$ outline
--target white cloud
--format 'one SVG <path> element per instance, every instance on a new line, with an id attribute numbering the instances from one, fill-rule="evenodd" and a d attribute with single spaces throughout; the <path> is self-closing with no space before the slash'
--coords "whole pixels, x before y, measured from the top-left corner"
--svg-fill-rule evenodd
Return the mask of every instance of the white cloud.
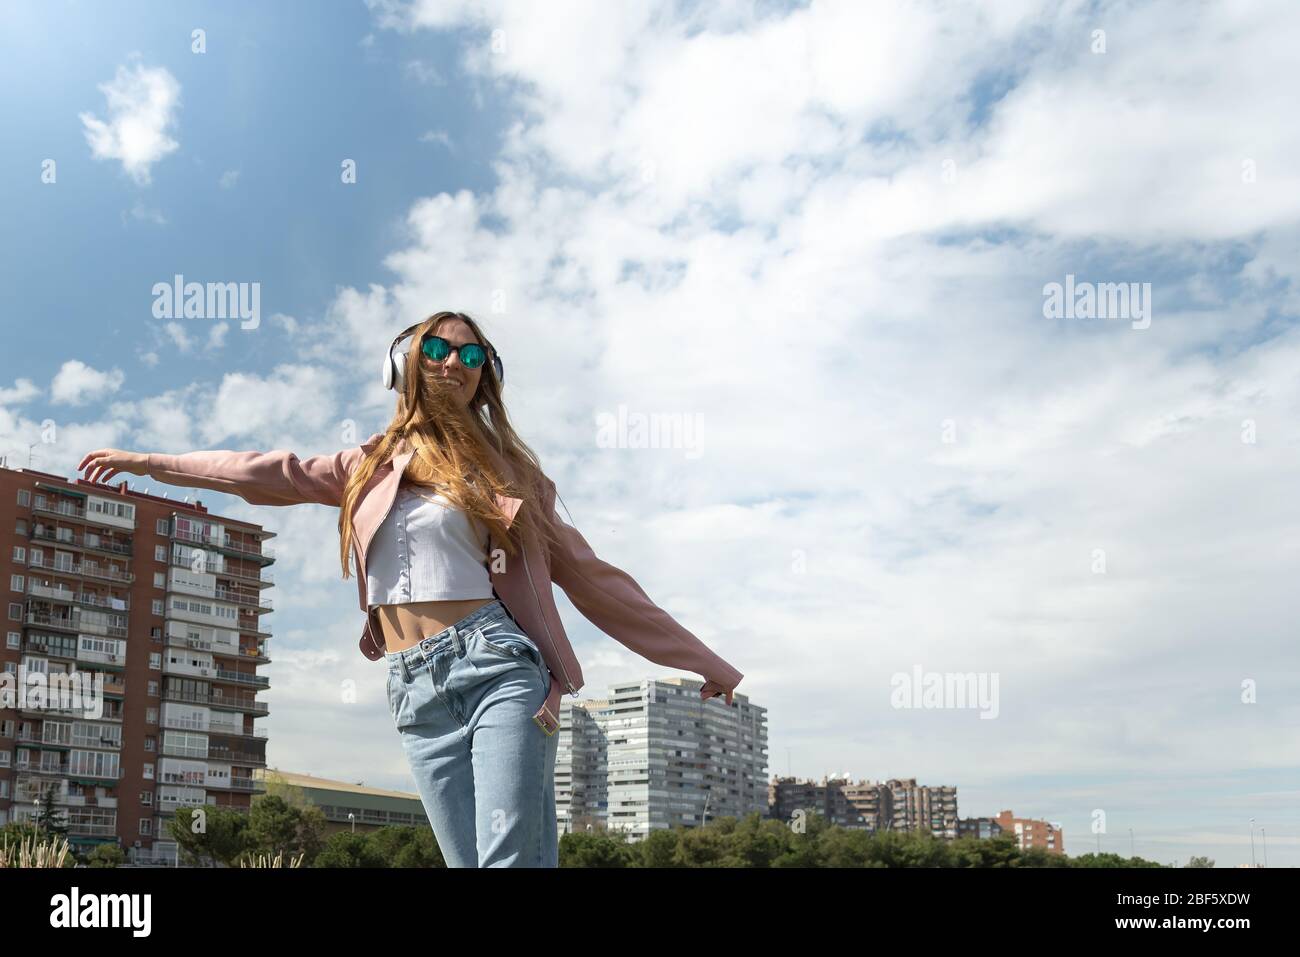
<path id="1" fill-rule="evenodd" d="M 219 180 L 219 186 L 223 189 L 231 189 L 236 185 L 241 170 L 225 170 L 222 174 Z"/>
<path id="2" fill-rule="evenodd" d="M 119 65 L 113 80 L 98 85 L 107 100 L 107 121 L 87 111 L 79 114 L 94 159 L 115 159 L 121 161 L 124 169 L 139 185 L 151 182 L 151 167 L 178 148 L 179 144 L 170 134 L 170 128 L 174 126 L 180 99 L 180 84 L 165 67 L 145 67 L 137 61 L 131 69 Z"/>
<path id="3" fill-rule="evenodd" d="M 151 222 L 158 225 L 164 225 L 168 222 L 161 210 L 144 206 L 144 204 L 137 202 L 130 211 L 130 215 L 137 220 Z"/>
<path id="4" fill-rule="evenodd" d="M 31 380 L 24 378 L 18 378 L 12 388 L 0 388 L 0 406 L 18 405 L 27 402 L 41 394 L 39 389 Z"/>
<path id="5" fill-rule="evenodd" d="M 57 404 L 79 405 L 91 400 L 100 400 L 120 388 L 125 378 L 124 373 L 118 369 L 103 371 L 97 370 L 78 360 L 67 360 L 60 368 L 51 383 L 52 401 Z"/>
<path id="6" fill-rule="evenodd" d="M 163 326 L 163 331 L 181 353 L 189 353 L 193 348 L 193 341 L 187 329 L 180 321 L 168 321 Z"/>
<path id="7" fill-rule="evenodd" d="M 1300 17 L 1282 2 L 1251 8 L 1020 2 L 984 6 L 822 3 L 759 15 L 752 6 L 570 4 L 562 19 L 523 0 L 483 4 L 371 2 L 377 27 L 465 35 L 464 66 L 510 91 L 520 116 L 507 130 L 491 193 L 442 193 L 411 204 L 407 244 L 384 259 L 396 281 L 341 292 L 326 320 L 356 356 L 376 355 L 389 331 L 439 308 L 467 309 L 481 318 L 507 360 L 507 404 L 592 544 L 748 676 L 740 687 L 777 712 L 825 715 L 800 729 L 773 726 L 801 752 L 801 773 L 851 762 L 875 778 L 899 769 L 948 781 L 1100 769 L 1187 775 L 1206 765 L 1267 767 L 1296 761 L 1295 741 L 1245 715 L 1236 689 L 1244 675 L 1286 672 L 1290 658 L 1290 561 L 1300 516 L 1290 489 L 1300 447 L 1296 289 L 1300 287 L 1300 182 L 1291 162 L 1300 142 L 1285 84 Z M 926 669 L 1001 672 L 1003 721 L 893 710 L 888 678 L 920 662 Z M 1071 272 L 1095 281 L 1152 281 L 1153 325 L 1043 319 L 1042 286 Z M 620 409 L 701 415 L 705 452 L 597 447 L 593 417 Z M 659 671 L 569 615 L 592 694 L 611 681 Z M 1059 787 L 1036 796 L 1077 829 L 1088 811 Z M 1107 29 L 1108 53 L 1090 52 L 1091 29 Z M 996 812 L 963 800 L 963 813 Z"/>
<path id="8" fill-rule="evenodd" d="M 299 325 L 295 317 L 277 312 L 272 314 L 269 321 L 274 325 L 277 325 L 283 328 L 287 334 L 292 335 L 297 331 Z"/>
<path id="9" fill-rule="evenodd" d="M 437 142 L 442 144 L 449 149 L 454 149 L 449 135 L 446 130 L 428 130 L 419 137 L 419 141 L 423 143 L 432 142 Z"/>
<path id="10" fill-rule="evenodd" d="M 416 59 L 405 62 L 404 68 L 406 75 L 418 83 L 426 85 L 445 86 L 446 82 L 435 65 L 424 60 Z"/>

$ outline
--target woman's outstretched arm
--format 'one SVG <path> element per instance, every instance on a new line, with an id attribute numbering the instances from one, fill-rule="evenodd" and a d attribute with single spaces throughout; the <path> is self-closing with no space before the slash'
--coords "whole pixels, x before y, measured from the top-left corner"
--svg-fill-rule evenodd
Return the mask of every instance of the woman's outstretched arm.
<path id="1" fill-rule="evenodd" d="M 204 488 L 236 495 L 254 505 L 286 505 L 312 503 L 340 506 L 344 487 L 352 470 L 371 446 L 369 440 L 365 445 L 300 460 L 295 453 L 282 449 L 265 452 L 220 450 L 176 454 L 131 452 L 114 449 L 101 449 L 88 453 L 78 466 L 90 481 L 103 481 L 119 472 L 148 476 L 170 485 Z"/>
<path id="2" fill-rule="evenodd" d="M 732 703 L 734 689 L 744 676 L 651 600 L 632 577 L 622 570 L 600 559 L 577 529 L 565 523 L 555 511 L 555 484 L 547 477 L 543 509 L 554 525 L 560 545 L 551 549 L 551 577 L 564 591 L 579 612 L 601 630 L 644 658 L 655 663 L 696 673 L 705 679 L 701 697 L 724 696 L 728 706 Z"/>

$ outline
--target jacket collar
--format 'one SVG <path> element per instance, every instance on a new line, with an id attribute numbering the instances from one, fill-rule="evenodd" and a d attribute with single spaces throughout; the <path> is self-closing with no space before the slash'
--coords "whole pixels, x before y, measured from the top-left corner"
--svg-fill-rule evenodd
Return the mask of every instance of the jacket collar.
<path id="1" fill-rule="evenodd" d="M 514 518 L 522 504 L 522 499 L 497 493 L 494 497 L 498 508 L 504 513 L 507 529 L 511 526 Z M 406 438 L 402 436 L 397 447 L 397 451 L 392 460 L 393 468 L 398 475 L 402 474 L 415 450 Z M 484 445 L 485 450 L 494 467 L 500 473 L 512 481 L 516 480 L 514 470 L 504 458 L 491 445 Z"/>

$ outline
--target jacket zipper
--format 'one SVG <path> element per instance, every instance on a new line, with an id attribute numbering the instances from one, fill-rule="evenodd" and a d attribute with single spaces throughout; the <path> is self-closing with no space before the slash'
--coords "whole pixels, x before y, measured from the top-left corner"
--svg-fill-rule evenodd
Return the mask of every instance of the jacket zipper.
<path id="1" fill-rule="evenodd" d="M 542 620 L 557 660 L 560 664 L 565 683 L 569 692 L 574 695 L 578 693 L 573 686 L 553 638 L 549 630 L 549 624 L 546 620 L 545 615 L 540 606 L 540 599 L 537 593 L 527 562 L 527 548 L 521 537 L 520 545 L 524 560 L 526 576 L 530 583 L 536 606 L 541 614 Z"/>

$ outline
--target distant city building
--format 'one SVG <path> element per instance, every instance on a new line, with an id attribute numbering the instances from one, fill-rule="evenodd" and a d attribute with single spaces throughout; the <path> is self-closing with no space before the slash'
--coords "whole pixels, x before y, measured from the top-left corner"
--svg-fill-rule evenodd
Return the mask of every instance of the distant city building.
<path id="1" fill-rule="evenodd" d="M 321 810 L 326 821 L 325 835 L 345 830 L 361 833 L 389 826 L 431 827 L 419 794 L 371 787 L 356 783 L 339 781 L 275 769 L 259 769 L 253 774 L 258 781 L 274 782 L 271 786 L 282 787 L 295 797 L 289 803 L 315 806 Z"/>
<path id="2" fill-rule="evenodd" d="M 1024 850 L 1034 847 L 1038 847 L 1054 853 L 1064 853 L 1063 832 L 1060 825 L 1045 821 L 1019 818 L 1014 817 L 1011 810 L 1003 810 L 995 819 L 1004 833 L 1014 834 L 1017 838 L 1019 847 Z"/>
<path id="3" fill-rule="evenodd" d="M 972 837 L 979 839 L 989 839 L 1000 835 L 1002 831 L 1000 824 L 993 817 L 961 818 L 958 823 L 958 838 Z"/>
<path id="4" fill-rule="evenodd" d="M 49 683 L 102 679 L 102 712 L 90 715 L 80 706 L 57 710 L 20 693 L 8 708 L 0 701 L 0 824 L 33 819 L 46 793 L 52 794 L 57 816 L 68 825 L 68 841 L 81 849 L 104 843 L 119 843 L 130 860 L 174 860 L 175 844 L 167 839 L 167 824 L 178 808 L 211 805 L 246 809 L 261 786 L 253 774 L 266 763 L 267 733 L 254 725 L 269 709 L 257 696 L 270 682 L 257 668 L 269 661 L 270 631 L 260 622 L 272 603 L 261 595 L 273 582 L 264 569 L 275 560 L 265 542 L 275 534 L 253 524 L 210 514 L 201 504 L 128 490 L 125 482 L 107 486 L 26 469 L 0 468 L 0 555 L 7 564 L 6 636 L 0 659 L 14 686 L 20 674 L 40 674 Z"/>
<path id="5" fill-rule="evenodd" d="M 882 782 L 824 777 L 819 781 L 786 777 L 774 777 L 768 787 L 769 816 L 788 822 L 800 813 L 816 812 L 835 826 L 873 831 L 929 831 L 938 837 L 955 840 L 958 830 L 956 786 L 921 786 L 913 779 L 892 779 Z"/>
<path id="6" fill-rule="evenodd" d="M 700 699 L 703 681 L 677 677 L 624 683 L 611 687 L 606 698 L 578 700 L 562 699 L 556 771 L 557 811 L 561 833 L 605 829 L 621 831 L 637 841 L 654 830 L 698 826 L 721 817 L 742 817 L 752 812 L 766 813 L 767 726 L 766 709 L 752 704 L 746 695 L 735 693 L 730 707 L 720 698 Z"/>

